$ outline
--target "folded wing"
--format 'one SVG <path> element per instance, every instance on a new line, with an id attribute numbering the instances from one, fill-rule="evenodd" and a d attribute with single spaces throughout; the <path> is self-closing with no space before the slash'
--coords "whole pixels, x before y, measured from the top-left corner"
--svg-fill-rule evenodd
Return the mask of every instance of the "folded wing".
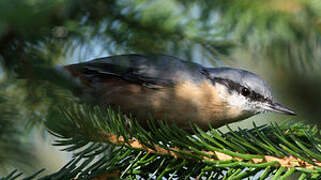
<path id="1" fill-rule="evenodd" d="M 197 80 L 204 78 L 201 73 L 203 67 L 198 64 L 181 60 L 172 56 L 158 55 L 145 56 L 132 54 L 133 55 L 125 55 L 102 58 L 83 63 L 69 65 L 65 67 L 75 76 L 77 76 L 86 83 L 93 83 L 102 81 L 106 78 L 111 77 L 116 77 L 134 83 L 140 84 L 146 87 L 155 88 L 171 87 L 180 82 L 188 80 L 197 82 Z"/>

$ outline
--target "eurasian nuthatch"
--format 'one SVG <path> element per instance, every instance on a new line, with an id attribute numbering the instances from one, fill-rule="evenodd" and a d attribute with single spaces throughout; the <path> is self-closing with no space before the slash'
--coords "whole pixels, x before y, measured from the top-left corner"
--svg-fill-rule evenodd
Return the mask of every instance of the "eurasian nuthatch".
<path id="1" fill-rule="evenodd" d="M 151 118 L 158 120 L 165 120 L 169 123 L 174 123 L 179 127 L 183 129 L 190 130 L 190 122 L 194 123 L 206 131 L 209 127 L 209 122 L 215 129 L 226 124 L 244 119 L 259 113 L 271 111 L 295 116 L 295 112 L 276 102 L 273 98 L 269 87 L 265 81 L 255 74 L 244 70 L 226 67 L 212 68 L 203 67 L 199 64 L 182 60 L 175 57 L 163 55 L 156 55 L 146 56 L 134 55 L 122 55 L 97 59 L 87 62 L 65 66 L 73 77 L 78 77 L 82 85 L 82 94 L 90 102 L 103 106 L 110 106 L 118 109 L 120 107 L 121 111 L 126 114 L 130 114 L 143 123 Z"/>

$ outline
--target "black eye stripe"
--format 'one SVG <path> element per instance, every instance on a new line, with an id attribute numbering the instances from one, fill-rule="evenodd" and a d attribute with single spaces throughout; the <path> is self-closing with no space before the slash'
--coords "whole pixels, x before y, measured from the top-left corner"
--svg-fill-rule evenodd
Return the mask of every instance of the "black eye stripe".
<path id="1" fill-rule="evenodd" d="M 250 98 L 252 100 L 259 101 L 263 101 L 261 102 L 265 101 L 265 100 L 264 96 L 260 95 L 261 94 L 256 93 L 253 91 L 252 90 L 252 94 Z"/>
<path id="2" fill-rule="evenodd" d="M 220 83 L 226 86 L 231 91 L 233 90 L 239 92 L 241 95 L 242 93 L 242 89 L 246 88 L 247 89 L 249 90 L 249 94 L 246 97 L 253 101 L 259 101 L 263 102 L 270 101 L 270 100 L 266 98 L 262 95 L 253 91 L 248 88 L 241 85 L 240 84 L 230 80 L 221 78 L 216 78 L 212 79 L 212 81 L 215 85 L 215 81 L 216 82 Z"/>

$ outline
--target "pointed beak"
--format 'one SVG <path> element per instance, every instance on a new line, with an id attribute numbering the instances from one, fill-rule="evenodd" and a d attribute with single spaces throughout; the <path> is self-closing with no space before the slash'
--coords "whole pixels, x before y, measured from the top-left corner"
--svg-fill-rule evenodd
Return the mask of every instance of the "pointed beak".
<path id="1" fill-rule="evenodd" d="M 296 115 L 296 113 L 292 110 L 276 102 L 271 102 L 273 103 L 265 104 L 265 105 L 264 109 L 268 111 L 280 113 L 290 115 Z"/>

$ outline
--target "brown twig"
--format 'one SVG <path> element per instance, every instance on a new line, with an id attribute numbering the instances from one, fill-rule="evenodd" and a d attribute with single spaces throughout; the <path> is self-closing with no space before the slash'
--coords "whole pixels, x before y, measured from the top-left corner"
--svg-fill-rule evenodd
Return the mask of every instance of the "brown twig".
<path id="1" fill-rule="evenodd" d="M 153 145 L 154 149 L 149 148 L 137 140 L 130 139 L 126 142 L 124 138 L 113 134 L 102 132 L 102 140 L 105 142 L 109 142 L 115 144 L 119 144 L 126 145 L 132 148 L 137 149 L 142 149 L 147 152 L 155 154 L 163 155 L 167 155 L 171 156 L 175 158 L 189 158 L 184 154 L 178 152 L 178 150 L 182 150 L 176 147 L 172 147 L 167 149 L 165 149 L 157 145 Z M 321 162 L 314 160 L 310 160 L 314 162 L 314 165 L 313 165 L 303 160 L 291 155 L 292 156 L 276 157 L 277 156 L 264 155 L 263 158 L 252 158 L 250 162 L 254 164 L 258 164 L 263 163 L 276 161 L 279 163 L 274 166 L 282 166 L 288 168 L 297 167 L 301 167 L 306 169 L 313 170 L 315 166 L 321 167 Z M 216 151 L 203 151 L 201 152 L 210 156 L 201 155 L 199 160 L 213 160 L 217 161 L 218 160 L 222 161 L 234 159 L 238 161 L 242 161 L 245 160 L 239 157 L 235 157 Z M 183 150 L 187 154 L 195 154 L 194 152 L 187 150 Z"/>

